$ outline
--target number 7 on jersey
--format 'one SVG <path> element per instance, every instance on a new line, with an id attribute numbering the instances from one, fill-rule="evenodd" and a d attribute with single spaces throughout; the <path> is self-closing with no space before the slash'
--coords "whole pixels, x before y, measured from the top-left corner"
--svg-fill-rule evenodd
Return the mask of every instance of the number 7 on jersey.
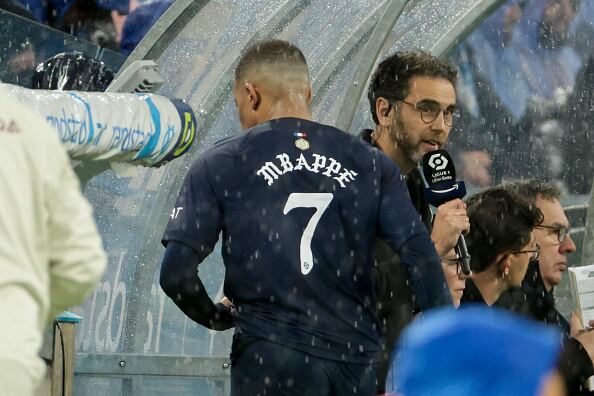
<path id="1" fill-rule="evenodd" d="M 301 270 L 302 274 L 307 275 L 313 267 L 313 256 L 311 248 L 311 242 L 317 225 L 324 212 L 328 207 L 333 198 L 333 193 L 292 193 L 290 194 L 283 210 L 283 214 L 285 215 L 294 208 L 317 208 L 304 230 L 300 244 L 300 254 Z"/>

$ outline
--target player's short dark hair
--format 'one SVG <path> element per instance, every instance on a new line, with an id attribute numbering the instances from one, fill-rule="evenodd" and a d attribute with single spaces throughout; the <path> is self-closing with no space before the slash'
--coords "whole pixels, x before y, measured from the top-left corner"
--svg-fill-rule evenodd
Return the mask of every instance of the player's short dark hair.
<path id="1" fill-rule="evenodd" d="M 467 236 L 466 240 L 471 258 L 471 267 L 474 272 L 481 273 L 493 264 L 497 256 L 507 251 L 517 251 L 530 242 L 532 229 L 543 222 L 543 214 L 537 207 L 518 195 L 502 187 L 498 186 L 476 193 L 467 199 L 467 211 L 470 221 L 470 230 Z"/>
<path id="2" fill-rule="evenodd" d="M 378 66 L 371 80 L 368 90 L 368 97 L 372 116 L 375 123 L 379 123 L 376 111 L 376 102 L 378 98 L 382 97 L 392 101 L 401 100 L 405 99 L 408 95 L 410 90 L 410 79 L 415 76 L 447 79 L 455 88 L 457 77 L 457 71 L 451 64 L 423 51 L 413 51 L 411 52 L 397 52 L 383 60 Z"/>
<path id="3" fill-rule="evenodd" d="M 235 81 L 241 81 L 251 70 L 258 69 L 264 71 L 270 70 L 270 65 L 278 65 L 302 72 L 309 77 L 308 67 L 305 57 L 300 49 L 296 46 L 286 41 L 274 39 L 259 41 L 250 46 L 243 51 L 235 71 Z"/>
<path id="4" fill-rule="evenodd" d="M 504 188 L 519 195 L 530 203 L 535 204 L 537 199 L 539 198 L 550 201 L 556 200 L 560 200 L 561 194 L 561 190 L 555 185 L 549 182 L 533 179 L 528 180 L 519 180 L 505 183 L 501 185 Z"/>

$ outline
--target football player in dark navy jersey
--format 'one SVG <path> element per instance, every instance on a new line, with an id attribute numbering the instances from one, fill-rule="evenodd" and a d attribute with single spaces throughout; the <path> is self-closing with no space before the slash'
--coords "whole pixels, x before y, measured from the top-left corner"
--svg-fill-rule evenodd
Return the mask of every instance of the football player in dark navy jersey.
<path id="1" fill-rule="evenodd" d="M 307 65 L 300 50 L 286 41 L 272 40 L 258 43 L 246 50 L 237 66 L 234 93 L 242 126 L 247 132 L 222 140 L 195 162 L 187 175 L 163 238 L 166 249 L 161 272 L 161 287 L 189 317 L 208 328 L 221 330 L 236 326 L 232 355 L 232 395 L 255 395 L 266 390 L 272 394 L 374 394 L 374 368 L 380 353 L 375 294 L 371 278 L 371 250 L 377 236 L 386 240 L 409 268 L 419 305 L 425 309 L 451 302 L 440 262 L 426 229 L 412 205 L 401 172 L 384 153 L 337 129 L 311 121 L 310 105 L 311 95 Z M 222 259 L 226 267 L 224 294 L 234 305 L 215 304 L 207 294 L 197 272 L 197 266 L 213 249 L 222 231 Z"/>

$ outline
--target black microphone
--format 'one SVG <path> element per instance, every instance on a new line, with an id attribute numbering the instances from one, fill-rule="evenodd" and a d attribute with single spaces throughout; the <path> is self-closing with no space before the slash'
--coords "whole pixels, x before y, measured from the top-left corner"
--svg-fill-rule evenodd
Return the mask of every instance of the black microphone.
<path id="1" fill-rule="evenodd" d="M 455 167 L 452 159 L 446 150 L 437 150 L 426 153 L 423 157 L 419 166 L 419 170 L 425 187 L 425 197 L 428 203 L 435 207 L 457 198 L 463 198 L 466 194 L 466 189 L 463 181 L 456 181 L 456 176 Z M 465 241 L 464 236 L 461 234 L 455 247 L 457 254 L 461 260 L 461 264 L 462 272 L 467 275 L 471 274 L 470 263 L 470 258 Z"/>

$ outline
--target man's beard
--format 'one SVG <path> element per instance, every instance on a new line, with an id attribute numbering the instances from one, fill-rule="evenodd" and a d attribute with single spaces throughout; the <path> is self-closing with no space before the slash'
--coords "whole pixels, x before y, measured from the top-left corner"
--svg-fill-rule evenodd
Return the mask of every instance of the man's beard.
<path id="1" fill-rule="evenodd" d="M 405 158 L 412 162 L 415 167 L 418 164 L 422 157 L 419 149 L 420 143 L 420 139 L 415 145 L 408 133 L 406 133 L 404 123 L 400 111 L 397 111 L 394 121 L 390 129 L 390 138 L 395 148 L 403 154 Z"/>

